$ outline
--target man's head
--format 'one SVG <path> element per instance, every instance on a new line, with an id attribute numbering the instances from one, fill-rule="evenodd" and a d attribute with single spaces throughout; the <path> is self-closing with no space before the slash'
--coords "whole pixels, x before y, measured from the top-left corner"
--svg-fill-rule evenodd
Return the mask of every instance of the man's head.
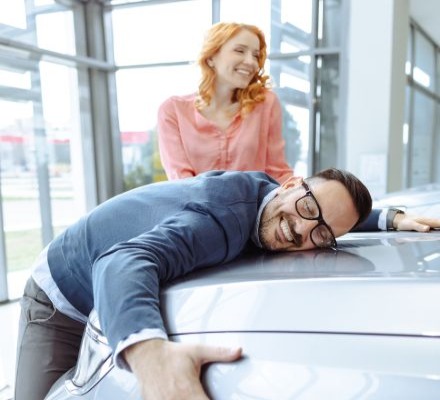
<path id="1" fill-rule="evenodd" d="M 371 211 L 372 201 L 369 191 L 362 182 L 351 173 L 341 170 L 331 168 L 320 172 L 305 180 L 298 177 L 294 177 L 285 182 L 279 189 L 277 195 L 267 205 L 263 211 L 259 229 L 259 235 L 262 245 L 267 249 L 277 251 L 287 251 L 304 250 L 319 247 L 332 247 L 336 246 L 335 238 L 348 232 L 357 224 L 364 220 Z"/>

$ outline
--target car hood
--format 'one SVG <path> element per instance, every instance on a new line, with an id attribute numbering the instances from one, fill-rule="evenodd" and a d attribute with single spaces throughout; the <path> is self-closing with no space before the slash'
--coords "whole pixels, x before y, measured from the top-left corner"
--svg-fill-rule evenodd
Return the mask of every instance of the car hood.
<path id="1" fill-rule="evenodd" d="M 440 232 L 435 231 L 428 233 L 404 232 L 349 233 L 338 240 L 339 250 L 316 250 L 278 254 L 258 252 L 244 255 L 233 262 L 193 273 L 168 285 L 161 293 L 162 313 L 170 336 L 193 333 L 244 332 L 308 332 L 430 336 L 440 336 L 440 243 Z"/>

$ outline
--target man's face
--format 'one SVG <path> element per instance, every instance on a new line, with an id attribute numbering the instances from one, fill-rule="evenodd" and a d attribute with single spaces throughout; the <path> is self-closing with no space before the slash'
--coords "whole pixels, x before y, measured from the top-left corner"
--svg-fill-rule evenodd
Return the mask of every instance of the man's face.
<path id="1" fill-rule="evenodd" d="M 313 186 L 309 185 L 310 192 L 303 186 L 301 178 L 294 178 L 283 185 L 274 199 L 268 203 L 263 212 L 259 230 L 260 240 L 264 248 L 274 251 L 292 251 L 312 249 L 318 246 L 322 237 L 326 237 L 330 243 L 334 237 L 340 236 L 348 232 L 358 220 L 359 216 L 355 208 L 351 197 L 344 185 L 337 181 L 314 181 Z M 320 210 L 322 220 L 303 218 L 312 215 L 310 212 L 316 204 Z"/>

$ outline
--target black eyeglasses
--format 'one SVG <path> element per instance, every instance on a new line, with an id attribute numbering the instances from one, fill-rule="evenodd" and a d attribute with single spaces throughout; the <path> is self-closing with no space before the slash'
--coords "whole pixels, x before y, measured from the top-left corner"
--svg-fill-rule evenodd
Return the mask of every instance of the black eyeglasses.
<path id="1" fill-rule="evenodd" d="M 318 225 L 313 228 L 310 234 L 311 241 L 316 246 L 322 248 L 337 248 L 337 243 L 335 237 L 331 229 L 323 219 L 321 209 L 315 197 L 306 182 L 302 181 L 302 185 L 307 193 L 297 200 L 295 204 L 296 210 L 301 217 L 308 220 L 314 220 L 318 221 Z"/>

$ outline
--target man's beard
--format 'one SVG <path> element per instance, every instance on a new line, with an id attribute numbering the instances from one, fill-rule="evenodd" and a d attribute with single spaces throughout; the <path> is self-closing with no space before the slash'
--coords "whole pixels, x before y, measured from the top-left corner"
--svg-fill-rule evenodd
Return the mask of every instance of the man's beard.
<path id="1" fill-rule="evenodd" d="M 276 248 L 276 241 L 274 237 L 272 242 L 268 239 L 272 236 L 266 234 L 270 231 L 270 228 L 273 221 L 277 219 L 277 217 L 273 217 L 267 220 L 261 220 L 258 232 L 259 239 L 261 244 L 264 249 L 271 251 L 286 251 L 286 249 L 282 249 Z M 303 242 L 302 237 L 296 232 L 295 227 L 291 228 L 291 232 L 295 239 L 291 244 L 298 248 L 302 247 Z"/>
<path id="2" fill-rule="evenodd" d="M 265 221 L 261 221 L 260 224 L 258 232 L 259 239 L 261 244 L 264 249 L 272 251 L 276 251 L 275 250 L 268 239 L 268 235 L 267 234 L 269 230 L 271 222 L 276 218 L 269 218 L 271 219 Z"/>

